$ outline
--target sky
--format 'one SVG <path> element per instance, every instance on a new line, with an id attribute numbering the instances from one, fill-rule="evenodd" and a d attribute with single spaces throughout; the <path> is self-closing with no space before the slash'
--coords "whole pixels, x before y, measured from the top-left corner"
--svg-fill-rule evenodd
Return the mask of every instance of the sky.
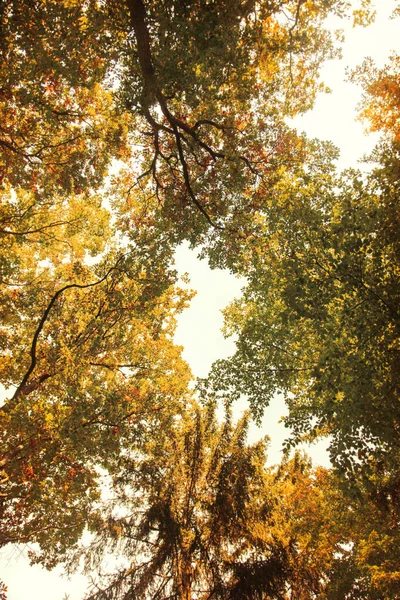
<path id="1" fill-rule="evenodd" d="M 322 70 L 321 78 L 333 92 L 319 97 L 312 111 L 292 121 L 292 125 L 309 136 L 333 141 L 340 149 L 341 155 L 337 165 L 340 169 L 357 166 L 357 161 L 366 153 L 370 152 L 378 140 L 376 134 L 365 136 L 363 125 L 355 120 L 360 93 L 359 87 L 346 81 L 346 68 L 353 68 L 360 64 L 367 55 L 373 57 L 378 67 L 383 66 L 394 50 L 400 53 L 400 17 L 390 21 L 389 17 L 395 5 L 391 0 L 376 1 L 377 17 L 375 23 L 367 29 L 360 28 L 352 29 L 351 24 L 341 21 L 337 25 L 332 19 L 332 27 L 339 27 L 345 30 L 346 41 L 343 45 L 343 59 L 328 62 Z M 196 253 L 183 246 L 178 249 L 176 256 L 176 266 L 180 273 L 189 273 L 192 288 L 198 291 L 190 306 L 180 318 L 175 339 L 177 343 L 183 346 L 183 355 L 190 365 L 195 376 L 205 376 L 214 360 L 229 356 L 234 350 L 234 340 L 224 339 L 220 331 L 223 321 L 221 311 L 239 292 L 244 283 L 223 270 L 210 270 L 205 262 L 197 259 Z M 48 573 L 36 565 L 31 567 L 26 555 L 26 547 L 6 547 L 0 551 L 0 577 L 8 587 L 8 600 L 25 600 L 29 595 L 29 600 L 61 600 L 69 596 L 69 600 L 79 600 L 85 594 L 85 580 L 77 574 L 69 582 L 63 577 L 61 568 Z M 252 438 L 267 434 L 271 436 L 270 461 L 275 463 L 279 460 L 282 441 L 288 433 L 278 422 L 286 411 L 281 398 L 277 396 L 266 412 L 261 428 L 253 427 L 251 434 Z M 314 462 L 327 466 L 326 443 L 320 443 L 311 450 Z"/>

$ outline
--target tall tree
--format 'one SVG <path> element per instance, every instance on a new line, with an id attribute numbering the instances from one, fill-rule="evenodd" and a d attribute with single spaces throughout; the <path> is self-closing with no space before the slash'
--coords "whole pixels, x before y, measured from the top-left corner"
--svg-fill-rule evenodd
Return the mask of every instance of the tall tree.
<path id="1" fill-rule="evenodd" d="M 395 164 L 391 154 L 367 195 L 357 177 L 338 195 L 322 159 L 314 160 L 313 146 L 287 127 L 282 117 L 309 109 L 319 88 L 318 67 L 334 53 L 332 39 L 322 27 L 326 15 L 344 9 L 340 0 L 269 2 L 256 0 L 203 2 L 124 0 L 8 1 L 0 5 L 0 163 L 0 275 L 1 279 L 0 382 L 11 391 L 1 411 L 1 543 L 30 540 L 41 544 L 39 559 L 50 567 L 62 558 L 87 526 L 106 542 L 114 535 L 130 553 L 156 547 L 147 565 L 132 563 L 104 592 L 105 596 L 146 589 L 154 595 L 168 588 L 181 599 L 206 592 L 223 598 L 285 597 L 290 549 L 271 535 L 269 497 L 265 487 L 262 444 L 249 447 L 243 443 L 245 425 L 217 427 L 214 414 L 185 415 L 189 372 L 172 340 L 174 319 L 190 296 L 177 287 L 176 273 L 170 267 L 175 245 L 184 239 L 205 247 L 213 264 L 226 265 L 249 276 L 248 303 L 238 320 L 247 326 L 238 346 L 247 369 L 244 386 L 235 361 L 216 369 L 219 388 L 229 376 L 240 392 L 245 387 L 257 409 L 276 385 L 298 394 L 290 402 L 295 434 L 331 432 L 333 455 L 344 470 L 368 463 L 371 446 L 377 459 L 368 473 L 369 481 L 378 476 L 386 503 L 397 494 L 398 479 L 394 467 L 399 450 L 389 455 L 389 441 L 398 430 L 396 328 L 398 315 L 394 303 L 394 228 L 389 223 L 396 189 Z M 146 512 L 120 519 L 113 513 L 105 523 L 98 509 L 102 468 L 114 477 L 114 488 L 136 511 L 139 493 Z M 346 421 L 342 401 L 348 395 L 352 418 Z M 349 318 L 368 305 L 368 320 Z M 368 410 L 361 410 L 357 393 L 365 394 Z M 275 336 L 271 344 L 263 329 L 268 322 Z M 323 292 L 312 313 L 317 282 Z M 378 214 L 385 236 L 371 224 Z M 373 417 L 383 402 L 391 409 Z M 260 372 L 260 359 L 273 379 Z M 119 171 L 106 181 L 108 167 Z M 369 376 L 370 387 L 359 383 Z"/>
<path id="2" fill-rule="evenodd" d="M 125 159 L 130 179 L 126 189 L 136 187 L 144 202 L 162 206 L 169 226 L 182 238 L 195 240 L 211 226 L 221 231 L 228 216 L 235 230 L 235 216 L 249 210 L 253 188 L 261 178 L 277 171 L 293 152 L 292 136 L 282 124 L 282 115 L 307 110 L 321 86 L 318 82 L 318 69 L 322 61 L 333 54 L 332 40 L 321 24 L 328 13 L 342 10 L 342 1 L 316 2 L 268 2 L 245 1 L 235 4 L 222 0 L 208 4 L 206 11 L 202 2 L 183 3 L 179 0 L 164 3 L 138 0 L 95 2 L 78 1 L 16 2 L 3 3 L 1 23 L 3 33 L 1 51 L 10 68 L 0 72 L 4 117 L 0 146 L 4 159 L 3 176 L 19 187 L 22 182 L 36 186 L 41 194 L 56 189 L 81 189 L 101 183 L 107 165 L 113 157 Z M 131 161 L 132 145 L 140 148 L 139 158 L 134 151 Z"/>
<path id="3" fill-rule="evenodd" d="M 1 543 L 31 540 L 47 545 L 69 543 L 64 529 L 71 530 L 71 540 L 81 533 L 91 504 L 98 494 L 98 467 L 108 468 L 119 455 L 125 441 L 139 439 L 148 426 L 168 422 L 185 402 L 190 372 L 172 341 L 176 316 L 191 296 L 176 286 L 176 273 L 168 267 L 171 258 L 169 249 L 156 243 L 148 231 L 136 232 L 136 243 L 128 240 L 122 245 L 112 238 L 108 212 L 100 207 L 100 198 L 93 195 L 53 199 L 53 208 L 33 202 L 31 194 L 19 190 L 9 196 L 9 221 L 2 233 L 4 243 L 0 252 L 2 269 L 0 342 L 3 356 L 0 372 L 0 381 L 8 391 L 8 398 L 0 410 L 3 428 L 1 434 Z"/>
<path id="4" fill-rule="evenodd" d="M 311 168 L 294 178 L 288 178 L 285 185 L 279 184 L 266 202 L 264 212 L 264 234 L 244 249 L 244 258 L 236 253 L 231 261 L 249 280 L 242 299 L 235 302 L 226 311 L 226 332 L 238 334 L 237 351 L 232 358 L 217 362 L 213 368 L 210 381 L 215 390 L 231 391 L 233 395 L 246 394 L 257 416 L 277 390 L 284 391 L 289 411 L 286 424 L 292 428 L 292 441 L 329 435 L 331 460 L 348 476 L 362 469 L 367 477 L 374 462 L 381 461 L 394 477 L 393 484 L 397 486 L 400 414 L 398 409 L 399 379 L 399 293 L 398 270 L 400 251 L 398 237 L 398 147 L 394 146 L 381 157 L 382 165 L 363 180 L 359 173 L 351 171 L 339 179 L 318 165 L 319 173 Z"/>
<path id="5" fill-rule="evenodd" d="M 285 541 L 277 541 L 270 532 L 273 500 L 266 481 L 264 440 L 250 447 L 245 443 L 248 415 L 234 426 L 229 417 L 221 424 L 216 420 L 215 408 L 201 410 L 196 407 L 182 416 L 168 433 L 161 432 L 156 440 L 148 440 L 140 453 L 133 452 L 122 461 L 120 471 L 114 475 L 113 488 L 115 497 L 108 514 L 99 523 L 93 543 L 82 551 L 89 569 L 107 567 L 108 556 L 112 555 L 117 562 L 115 572 L 102 577 L 94 586 L 88 597 L 94 600 L 117 598 L 189 599 L 224 598 L 283 598 L 285 583 L 287 556 Z M 79 561 L 80 556 L 74 552 L 74 559 Z"/>
<path id="6" fill-rule="evenodd" d="M 280 540 L 284 540 L 290 549 L 290 574 L 287 584 L 287 598 L 291 600 L 308 600 L 314 598 L 325 600 L 360 600 L 387 599 L 396 597 L 399 583 L 398 563 L 396 559 L 400 550 L 396 511 L 393 505 L 378 506 L 367 492 L 350 497 L 340 478 L 332 471 L 320 467 L 312 468 L 311 461 L 297 451 L 292 459 L 285 459 L 272 470 L 275 477 L 271 486 L 274 495 L 279 498 L 272 516 L 275 528 L 270 532 Z"/>
<path id="7" fill-rule="evenodd" d="M 377 512 L 374 503 L 358 498 L 349 499 L 341 488 L 340 480 L 329 470 L 312 467 L 310 459 L 299 453 L 273 467 L 266 467 L 266 439 L 250 446 L 246 441 L 248 414 L 234 426 L 229 415 L 221 422 L 216 419 L 215 408 L 193 407 L 183 414 L 168 432 L 144 443 L 140 452 L 126 453 L 115 473 L 108 495 L 112 498 L 95 525 L 94 538 L 79 551 L 73 548 L 70 568 L 84 560 L 93 581 L 87 600 L 129 599 L 134 598 L 165 600 L 245 599 L 254 600 L 335 600 L 392 598 L 398 582 L 398 569 L 394 559 L 399 547 L 398 533 L 383 509 Z"/>
<path id="8" fill-rule="evenodd" d="M 189 296 L 175 288 L 176 276 L 169 266 L 176 242 L 186 238 L 200 244 L 206 231 L 242 237 L 252 208 L 263 200 L 254 194 L 261 178 L 265 187 L 284 170 L 288 159 L 301 163 L 303 142 L 283 125 L 281 116 L 307 109 L 319 87 L 317 70 L 323 59 L 334 53 L 331 39 L 321 26 L 329 11 L 340 10 L 341 2 L 241 2 L 234 6 L 224 0 L 209 4 L 172 2 L 57 0 L 38 2 L 9 0 L 0 6 L 0 111 L 1 207 L 0 211 L 1 327 L 1 382 L 10 392 L 2 410 L 2 542 L 30 539 L 49 545 L 62 542 L 50 534 L 60 506 L 69 506 L 69 521 L 89 510 L 90 496 L 83 492 L 88 486 L 96 497 L 96 465 L 107 467 L 129 443 L 160 416 L 168 421 L 186 400 L 188 371 L 171 342 L 173 317 Z M 117 159 L 120 170 L 105 190 L 107 168 Z M 77 519 L 73 536 L 83 529 L 83 520 Z M 105 207 L 112 206 L 112 219 Z"/>

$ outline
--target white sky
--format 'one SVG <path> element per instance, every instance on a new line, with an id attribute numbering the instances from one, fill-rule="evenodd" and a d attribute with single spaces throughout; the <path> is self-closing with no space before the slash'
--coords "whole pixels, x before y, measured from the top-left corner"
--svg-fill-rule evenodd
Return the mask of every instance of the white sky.
<path id="1" fill-rule="evenodd" d="M 322 79 L 332 90 L 332 94 L 321 96 L 317 101 L 314 110 L 293 121 L 295 128 L 306 131 L 308 136 L 331 140 L 341 149 L 340 168 L 357 165 L 357 160 L 372 149 L 378 139 L 376 135 L 364 136 L 362 124 L 355 121 L 357 103 L 360 96 L 360 90 L 355 85 L 345 82 L 345 68 L 358 66 L 366 56 L 372 56 L 379 67 L 383 66 L 393 51 L 400 52 L 400 19 L 388 20 L 395 5 L 391 0 L 380 0 L 375 3 L 378 12 L 375 24 L 366 29 L 358 28 L 353 30 L 350 23 L 340 22 L 337 26 L 345 30 L 346 41 L 343 46 L 343 59 L 329 62 L 322 70 Z M 191 305 L 180 318 L 175 342 L 184 346 L 184 357 L 189 363 L 195 376 L 205 376 L 214 360 L 228 356 L 234 349 L 233 341 L 224 339 L 220 332 L 222 321 L 221 309 L 240 292 L 241 283 L 228 273 L 218 270 L 211 271 L 204 262 L 200 262 L 196 257 L 196 253 L 184 247 L 178 250 L 176 259 L 177 267 L 181 273 L 188 272 L 191 280 L 191 287 L 198 291 Z M 48 573 L 38 566 L 29 566 L 24 549 L 6 547 L 0 551 L 0 577 L 8 587 L 8 600 L 61 600 L 69 595 L 70 600 L 81 600 L 86 587 L 85 580 L 77 574 L 70 582 L 63 578 L 61 568 Z M 282 401 L 277 397 L 266 413 L 261 430 L 253 428 L 252 437 L 267 433 L 271 436 L 270 457 L 273 463 L 278 461 L 280 448 L 286 432 L 277 422 L 285 411 Z M 323 443 L 312 451 L 314 460 L 322 464 L 328 464 Z"/>

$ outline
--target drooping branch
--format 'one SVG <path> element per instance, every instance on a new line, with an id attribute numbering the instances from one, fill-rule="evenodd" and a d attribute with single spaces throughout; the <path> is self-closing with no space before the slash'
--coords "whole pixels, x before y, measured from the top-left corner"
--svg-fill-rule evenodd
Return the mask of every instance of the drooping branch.
<path id="1" fill-rule="evenodd" d="M 82 133 L 65 139 L 55 144 L 51 144 L 49 143 L 43 144 L 33 151 L 28 151 L 19 146 L 14 142 L 12 143 L 4 139 L 0 139 L 0 146 L 24 158 L 32 164 L 38 162 L 45 164 L 45 162 L 42 157 L 44 150 L 55 149 L 72 144 L 82 138 Z"/>
<path id="2" fill-rule="evenodd" d="M 180 161 L 182 168 L 186 188 L 191 199 L 199 211 L 203 214 L 211 226 L 218 227 L 196 197 L 191 186 L 190 177 L 181 143 L 179 130 L 178 127 L 191 135 L 197 137 L 193 129 L 181 120 L 174 117 L 168 108 L 167 101 L 159 86 L 152 58 L 151 50 L 150 37 L 146 21 L 146 11 L 142 0 L 127 0 L 130 17 L 130 22 L 136 38 L 139 62 L 144 80 L 144 93 L 142 99 L 143 110 L 146 118 L 156 134 L 155 143 L 158 144 L 158 140 L 157 133 L 159 129 L 163 129 L 174 135 L 176 142 Z M 156 99 L 162 111 L 162 112 L 172 127 L 172 131 L 159 124 L 152 116 L 149 109 L 149 104 Z M 156 144 L 156 153 L 150 171 L 154 172 L 156 162 L 158 154 Z"/>
<path id="3" fill-rule="evenodd" d="M 189 195 L 193 202 L 199 210 L 205 217 L 209 224 L 215 227 L 215 228 L 222 229 L 222 227 L 214 223 L 206 211 L 197 199 L 191 185 L 189 173 L 183 150 L 182 146 L 179 132 L 177 126 L 174 126 L 176 142 L 178 150 L 178 153 L 180 160 L 182 166 L 185 184 Z"/>

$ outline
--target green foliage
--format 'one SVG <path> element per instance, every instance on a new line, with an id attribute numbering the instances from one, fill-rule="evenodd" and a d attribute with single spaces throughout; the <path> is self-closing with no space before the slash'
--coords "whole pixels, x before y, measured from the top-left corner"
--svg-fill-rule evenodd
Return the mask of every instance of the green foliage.
<path id="1" fill-rule="evenodd" d="M 126 453 L 107 493 L 110 499 L 103 507 L 95 526 L 91 542 L 70 552 L 70 568 L 84 560 L 88 573 L 98 572 L 87 600 L 139 597 L 144 599 L 169 598 L 183 599 L 198 598 L 279 600 L 320 598 L 326 600 L 392 598 L 398 584 L 397 557 L 399 542 L 394 513 L 386 507 L 377 510 L 376 504 L 367 496 L 350 499 L 341 488 L 340 480 L 331 472 L 321 468 L 313 468 L 309 459 L 299 453 L 272 468 L 266 468 L 266 440 L 250 445 L 245 441 L 249 414 L 233 425 L 229 413 L 223 422 L 216 420 L 215 408 L 193 406 L 156 440 L 146 440 L 139 452 Z"/>
<path id="2" fill-rule="evenodd" d="M 261 0 L 199 2 L 139 0 L 10 0 L 0 4 L 0 382 L 8 397 L 1 409 L 0 508 L 0 542 L 38 542 L 40 550 L 30 558 L 49 567 L 65 560 L 71 567 L 85 554 L 88 570 L 99 569 L 99 587 L 90 598 L 309 599 L 392 598 L 398 591 L 399 443 L 399 238 L 398 56 L 380 72 L 368 61 L 353 74 L 366 91 L 362 117 L 389 136 L 372 155 L 377 165 L 366 178 L 353 170 L 339 177 L 331 164 L 337 153 L 331 145 L 305 139 L 285 124 L 285 118 L 309 110 L 322 87 L 317 74 L 323 61 L 337 54 L 332 37 L 324 28 L 324 18 L 347 10 L 342 0 L 268 2 Z M 193 295 L 180 289 L 172 264 L 175 246 L 185 239 L 200 248 L 212 266 L 226 267 L 249 280 L 243 297 L 226 310 L 226 333 L 238 335 L 237 352 L 231 359 L 218 362 L 202 387 L 206 408 L 191 404 L 190 373 L 173 341 L 175 319 Z M 292 435 L 288 445 L 329 435 L 331 456 L 341 476 L 313 468 L 299 453 L 274 469 L 265 469 L 265 442 L 246 444 L 249 414 L 235 425 L 228 414 L 221 424 L 216 417 L 215 398 L 231 401 L 245 393 L 257 419 L 276 390 L 285 392 Z M 114 572 L 103 578 L 101 571 L 110 554 L 121 555 Z M 368 2 L 362 2 L 354 17 L 365 23 L 372 17 Z M 79 541 L 85 529 L 93 542 L 82 550 Z M 104 482 L 109 481 L 111 500 L 104 499 Z"/>
<path id="3" fill-rule="evenodd" d="M 286 422 L 292 429 L 292 442 L 329 434 L 332 461 L 349 476 L 362 467 L 367 475 L 371 460 L 381 460 L 390 468 L 394 467 L 398 453 L 397 441 L 400 422 L 398 408 L 399 376 L 399 335 L 398 286 L 399 244 L 397 235 L 399 218 L 396 198 L 398 194 L 398 147 L 386 147 L 384 154 L 374 155 L 383 163 L 363 181 L 358 172 L 349 172 L 339 179 L 329 173 L 304 172 L 278 185 L 265 204 L 263 217 L 265 224 L 264 231 L 250 249 L 244 248 L 246 260 L 235 257 L 241 273 L 247 275 L 248 283 L 241 300 L 234 302 L 226 312 L 226 332 L 238 334 L 237 351 L 232 358 L 215 363 L 209 382 L 215 390 L 232 390 L 233 399 L 240 393 L 247 395 L 257 416 L 276 390 L 284 391 L 289 411 Z"/>
<path id="4" fill-rule="evenodd" d="M 318 70 L 323 60 L 335 54 L 331 38 L 321 25 L 328 14 L 343 9 L 341 0 L 322 2 L 242 2 L 233 10 L 232 3 L 224 0 L 209 4 L 205 12 L 201 2 L 146 2 L 131 0 L 122 3 L 109 0 L 105 2 L 61 1 L 5 3 L 1 15 L 3 68 L 0 72 L 2 127 L 0 137 L 3 179 L 15 187 L 27 186 L 41 197 L 58 192 L 80 192 L 101 184 L 112 158 L 124 161 L 127 177 L 118 183 L 125 197 L 134 189 L 146 211 L 149 203 L 162 210 L 163 224 L 177 240 L 189 239 L 197 245 L 210 228 L 222 229 L 227 218 L 250 208 L 252 191 L 260 176 L 271 176 L 288 157 L 287 138 L 291 136 L 282 124 L 282 117 L 309 109 L 319 89 Z"/>
<path id="5" fill-rule="evenodd" d="M 347 490 L 342 487 L 343 481 L 330 471 L 320 468 L 313 469 L 309 460 L 297 452 L 291 460 L 284 460 L 276 469 L 275 492 L 280 499 L 276 506 L 275 522 L 280 524 L 279 534 L 283 540 L 291 540 L 291 575 L 288 582 L 289 598 L 335 600 L 393 598 L 397 595 L 399 577 L 397 559 L 400 541 L 395 523 L 397 519 L 393 506 L 379 507 L 366 491 L 361 495 L 351 498 Z"/>
<path id="6" fill-rule="evenodd" d="M 226 219 L 232 232 L 242 226 L 240 214 L 248 207 L 254 186 L 262 173 L 277 172 L 292 158 L 301 163 L 301 142 L 282 124 L 282 116 L 307 109 L 320 86 L 316 72 L 323 59 L 333 54 L 333 44 L 321 24 L 329 12 L 340 8 L 340 2 L 271 4 L 263 2 L 245 2 L 232 9 L 232 3 L 221 0 L 204 11 L 201 3 L 168 2 L 51 0 L 44 2 L 10 2 L 1 4 L 0 131 L 1 188 L 0 229 L 1 242 L 0 383 L 10 391 L 2 411 L 2 544 L 12 541 L 39 541 L 46 550 L 49 564 L 73 542 L 81 532 L 98 495 L 98 468 L 112 469 L 125 445 L 138 441 L 152 425 L 169 422 L 186 401 L 189 373 L 172 341 L 175 314 L 183 308 L 189 295 L 176 288 L 176 275 L 170 267 L 175 244 L 185 238 L 197 244 L 223 230 Z M 111 181 L 104 179 L 111 164 L 116 172 Z M 64 525 L 72 535 L 54 535 Z M 58 515 L 63 504 L 65 520 Z"/>
<path id="7" fill-rule="evenodd" d="M 100 184 L 111 157 L 117 156 L 124 139 L 123 125 L 113 109 L 112 94 L 102 85 L 109 69 L 110 53 L 110 41 L 104 14 L 95 8 L 95 2 L 29 2 L 9 1 L 2 4 L 0 24 L 1 28 L 0 107 L 2 125 L 0 135 L 1 179 L 15 187 L 26 186 L 41 196 L 66 191 L 80 191 Z M 87 26 L 87 19 L 93 19 L 93 25 Z"/>

